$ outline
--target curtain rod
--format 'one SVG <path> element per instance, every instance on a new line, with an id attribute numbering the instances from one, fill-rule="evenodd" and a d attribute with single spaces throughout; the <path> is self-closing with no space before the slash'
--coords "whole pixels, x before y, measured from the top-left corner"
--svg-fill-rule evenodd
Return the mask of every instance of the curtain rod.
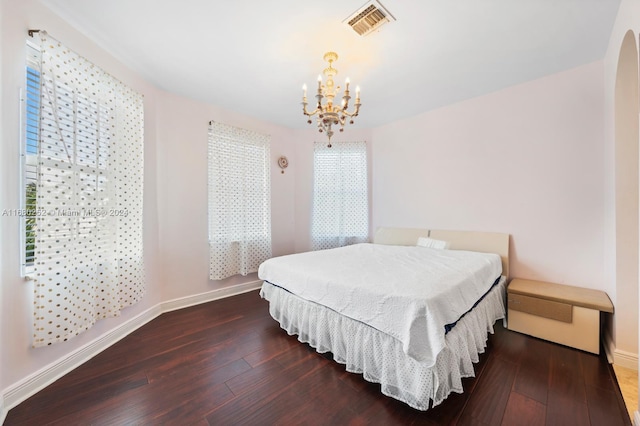
<path id="1" fill-rule="evenodd" d="M 28 35 L 31 37 L 33 37 L 35 33 L 38 33 L 42 30 L 36 29 L 29 29 L 28 31 Z"/>

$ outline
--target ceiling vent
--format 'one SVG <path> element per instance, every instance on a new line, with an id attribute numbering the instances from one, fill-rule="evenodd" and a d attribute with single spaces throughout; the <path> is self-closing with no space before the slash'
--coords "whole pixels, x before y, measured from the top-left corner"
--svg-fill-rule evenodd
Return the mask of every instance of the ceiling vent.
<path id="1" fill-rule="evenodd" d="M 395 21 L 395 19 L 387 9 L 377 0 L 373 0 L 368 2 L 344 20 L 355 32 L 362 36 L 367 35 L 378 29 L 387 22 Z"/>

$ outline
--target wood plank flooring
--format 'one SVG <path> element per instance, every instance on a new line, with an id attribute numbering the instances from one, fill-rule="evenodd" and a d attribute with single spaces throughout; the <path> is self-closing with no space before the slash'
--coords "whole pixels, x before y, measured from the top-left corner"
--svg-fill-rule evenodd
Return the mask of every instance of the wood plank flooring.
<path id="1" fill-rule="evenodd" d="M 286 334 L 269 315 L 267 303 L 254 292 L 164 314 L 11 410 L 5 425 L 225 425 L 238 424 L 261 425 L 277 424 L 386 425 L 581 425 L 631 425 L 613 371 L 604 358 L 505 330 L 499 322 L 476 368 L 476 377 L 463 380 L 465 393 L 452 395 L 440 405 L 426 412 L 417 411 L 380 393 L 380 386 L 365 381 L 361 376 L 345 372 L 343 367 Z"/>

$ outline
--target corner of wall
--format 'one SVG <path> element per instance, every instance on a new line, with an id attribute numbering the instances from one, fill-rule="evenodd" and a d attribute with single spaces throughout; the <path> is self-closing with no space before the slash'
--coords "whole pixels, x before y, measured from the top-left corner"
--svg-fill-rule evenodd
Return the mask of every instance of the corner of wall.
<path id="1" fill-rule="evenodd" d="M 603 337 L 603 344 L 606 356 L 609 364 L 614 364 L 614 360 L 615 344 L 611 334 L 611 330 L 608 328 L 604 330 Z"/>
<path id="2" fill-rule="evenodd" d="M 7 413 L 5 409 L 4 402 L 3 388 L 4 386 L 4 375 L 3 366 L 4 364 L 2 359 L 4 355 L 0 348 L 0 424 L 3 424 Z M 2 71 L 3 67 L 2 56 L 2 49 L 0 49 L 0 82 L 2 82 Z M 4 2 L 0 0 L 0 24 L 3 20 L 3 14 Z M 3 286 L 0 286 L 0 310 L 2 309 L 3 303 Z M 2 114 L 2 102 L 0 102 L 0 128 L 2 128 L 3 117 Z M 5 342 L 3 332 L 4 328 L 0 327 L 0 342 Z M 4 140 L 3 133 L 0 131 L 0 146 L 4 146 Z M 0 84 L 0 99 L 3 99 L 2 93 L 4 85 Z M 0 30 L 0 46 L 2 46 L 3 33 Z M 1 188 L 5 188 L 3 184 Z M 0 259 L 0 266 L 2 261 Z M 2 203 L 1 198 L 0 203 Z"/>
<path id="3" fill-rule="evenodd" d="M 3 424 L 6 417 L 7 413 L 4 407 L 4 399 L 2 394 L 0 394 L 0 424 Z M 637 411 L 636 414 L 637 416 Z"/>
<path id="4" fill-rule="evenodd" d="M 625 368 L 637 371 L 638 369 L 638 354 L 616 349 L 614 352 L 614 364 Z"/>
<path id="5" fill-rule="evenodd" d="M 638 370 L 638 354 L 625 351 L 617 348 L 609 330 L 605 330 L 603 334 L 603 345 L 608 362 L 631 370 Z"/>

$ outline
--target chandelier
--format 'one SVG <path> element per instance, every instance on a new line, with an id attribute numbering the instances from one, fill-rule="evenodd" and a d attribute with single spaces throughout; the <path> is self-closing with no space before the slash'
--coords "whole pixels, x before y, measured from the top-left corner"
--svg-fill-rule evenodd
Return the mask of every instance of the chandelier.
<path id="1" fill-rule="evenodd" d="M 333 126 L 339 126 L 339 131 L 343 133 L 345 124 L 348 117 L 350 125 L 354 123 L 353 118 L 357 116 L 361 105 L 360 100 L 360 88 L 356 87 L 356 94 L 354 110 L 348 113 L 349 101 L 351 98 L 349 89 L 350 83 L 348 77 L 345 81 L 345 88 L 340 105 L 334 105 L 334 100 L 338 95 L 341 89 L 340 86 L 335 86 L 333 78 L 338 72 L 332 65 L 339 58 L 336 52 L 326 52 L 323 58 L 330 65 L 322 71 L 326 78 L 326 83 L 323 85 L 322 75 L 318 75 L 318 82 L 317 93 L 315 97 L 317 100 L 316 109 L 310 112 L 307 109 L 307 86 L 303 84 L 303 111 L 304 115 L 309 117 L 307 123 L 312 124 L 311 116 L 317 115 L 317 126 L 320 133 L 326 133 L 328 137 L 328 147 L 331 147 L 331 137 L 334 135 Z"/>

